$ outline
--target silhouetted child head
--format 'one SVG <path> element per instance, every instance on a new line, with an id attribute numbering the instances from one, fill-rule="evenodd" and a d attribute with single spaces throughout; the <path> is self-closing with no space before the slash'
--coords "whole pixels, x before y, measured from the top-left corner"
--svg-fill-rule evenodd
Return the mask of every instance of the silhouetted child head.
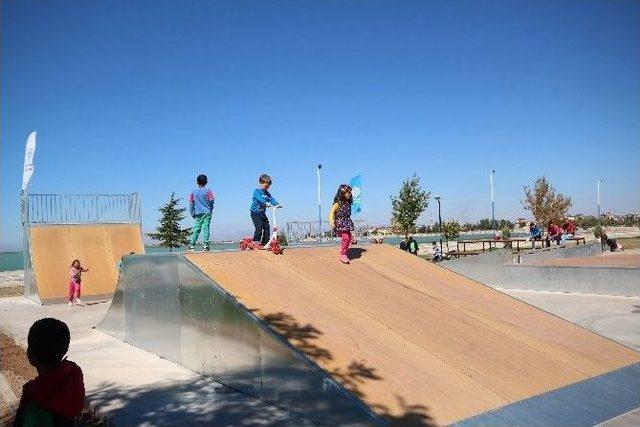
<path id="1" fill-rule="evenodd" d="M 206 175 L 202 174 L 201 174 L 197 176 L 197 185 L 203 187 L 208 184 L 208 179 Z"/>
<path id="2" fill-rule="evenodd" d="M 62 321 L 52 318 L 44 318 L 35 322 L 31 327 L 28 334 L 28 344 L 27 353 L 30 364 L 38 369 L 45 368 L 53 368 L 59 365 L 68 350 L 70 341 L 70 332 L 68 326 Z"/>
<path id="3" fill-rule="evenodd" d="M 71 266 L 75 268 L 80 268 L 81 266 L 80 260 L 76 259 L 72 262 Z"/>

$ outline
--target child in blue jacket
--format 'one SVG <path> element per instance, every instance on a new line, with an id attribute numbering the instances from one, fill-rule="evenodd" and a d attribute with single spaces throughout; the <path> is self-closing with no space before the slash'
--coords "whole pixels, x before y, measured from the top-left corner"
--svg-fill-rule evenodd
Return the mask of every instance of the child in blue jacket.
<path id="1" fill-rule="evenodd" d="M 198 187 L 189 195 L 190 214 L 195 220 L 192 235 L 190 240 L 189 251 L 193 251 L 196 242 L 200 233 L 202 232 L 203 250 L 209 252 L 210 225 L 214 203 L 214 195 L 211 189 L 207 188 L 208 179 L 206 175 L 202 174 L 197 176 L 197 183 Z"/>
<path id="2" fill-rule="evenodd" d="M 263 246 L 269 242 L 270 236 L 270 226 L 268 218 L 266 214 L 266 209 L 267 205 L 277 206 L 279 203 L 271 195 L 268 191 L 272 183 L 272 180 L 270 176 L 266 174 L 262 174 L 259 178 L 259 186 L 253 193 L 250 211 L 251 218 L 255 229 L 253 241 L 259 243 Z"/>

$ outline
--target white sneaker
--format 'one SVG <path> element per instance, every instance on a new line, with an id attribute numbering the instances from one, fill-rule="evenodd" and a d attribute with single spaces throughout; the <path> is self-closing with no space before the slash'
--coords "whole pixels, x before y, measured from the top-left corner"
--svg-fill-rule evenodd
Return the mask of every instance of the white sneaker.
<path id="1" fill-rule="evenodd" d="M 68 305 L 71 306 L 73 306 L 73 302 L 71 301 L 69 301 Z"/>
<path id="2" fill-rule="evenodd" d="M 82 302 L 79 298 L 75 300 L 76 304 L 82 304 Z"/>

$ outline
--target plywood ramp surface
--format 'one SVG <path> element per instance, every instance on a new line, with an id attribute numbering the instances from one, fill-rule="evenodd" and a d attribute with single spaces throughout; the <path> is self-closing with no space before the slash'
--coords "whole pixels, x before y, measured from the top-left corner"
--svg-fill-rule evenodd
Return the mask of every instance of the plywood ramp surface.
<path id="1" fill-rule="evenodd" d="M 640 354 L 461 276 L 386 245 L 372 245 L 351 250 L 356 257 L 350 265 L 340 265 L 336 248 L 289 249 L 282 257 L 263 252 L 236 252 L 186 255 L 189 259 L 296 346 L 379 413 L 393 419 L 407 419 L 422 415 L 431 417 L 438 423 L 449 423 L 640 361 Z"/>
<path id="2" fill-rule="evenodd" d="M 47 225 L 30 227 L 30 247 L 33 267 L 40 299 L 44 302 L 50 302 L 64 300 L 68 294 L 69 269 L 73 259 L 79 259 L 85 268 L 89 268 L 89 272 L 83 273 L 82 282 L 82 295 L 87 297 L 111 295 L 115 290 L 118 274 L 117 265 L 122 256 L 131 252 L 144 253 L 144 248 L 142 242 L 140 226 L 136 224 L 98 224 L 96 225 Z"/>

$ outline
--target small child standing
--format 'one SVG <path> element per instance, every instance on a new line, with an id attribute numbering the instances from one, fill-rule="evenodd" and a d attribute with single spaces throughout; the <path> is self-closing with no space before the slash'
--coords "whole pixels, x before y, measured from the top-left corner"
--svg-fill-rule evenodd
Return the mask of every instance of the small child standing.
<path id="1" fill-rule="evenodd" d="M 27 356 L 30 364 L 36 368 L 38 374 L 35 379 L 26 383 L 23 387 L 23 391 L 13 425 L 18 427 L 35 426 L 74 426 L 74 418 L 80 415 L 84 407 L 85 393 L 82 370 L 78 365 L 63 358 L 68 350 L 70 342 L 70 332 L 68 326 L 62 321 L 52 318 L 46 318 L 36 321 L 31 327 L 28 334 Z"/>
<path id="2" fill-rule="evenodd" d="M 277 206 L 279 204 L 271 195 L 268 191 L 272 183 L 272 180 L 270 176 L 266 174 L 262 174 L 259 178 L 259 188 L 255 189 L 253 193 L 250 209 L 251 218 L 254 225 L 254 232 L 253 241 L 263 246 L 269 242 L 270 236 L 270 226 L 268 218 L 266 214 L 266 209 L 267 205 Z"/>
<path id="3" fill-rule="evenodd" d="M 70 277 L 69 286 L 69 306 L 72 306 L 74 303 L 79 304 L 83 303 L 80 299 L 81 293 L 81 277 L 83 272 L 87 272 L 90 270 L 82 267 L 80 261 L 76 258 L 72 263 L 69 272 Z"/>
<path id="4" fill-rule="evenodd" d="M 214 195 L 211 189 L 207 188 L 208 179 L 206 175 L 202 174 L 197 176 L 197 188 L 189 195 L 190 213 L 195 220 L 188 250 L 192 251 L 200 233 L 202 232 L 203 250 L 209 252 L 210 225 L 214 203 Z"/>
<path id="5" fill-rule="evenodd" d="M 335 231 L 337 236 L 341 238 L 340 261 L 345 264 L 349 264 L 348 251 L 349 246 L 352 242 L 354 226 L 351 217 L 352 193 L 352 188 L 345 184 L 340 185 L 334 198 L 334 202 L 330 210 L 329 219 L 331 226 Z"/>

